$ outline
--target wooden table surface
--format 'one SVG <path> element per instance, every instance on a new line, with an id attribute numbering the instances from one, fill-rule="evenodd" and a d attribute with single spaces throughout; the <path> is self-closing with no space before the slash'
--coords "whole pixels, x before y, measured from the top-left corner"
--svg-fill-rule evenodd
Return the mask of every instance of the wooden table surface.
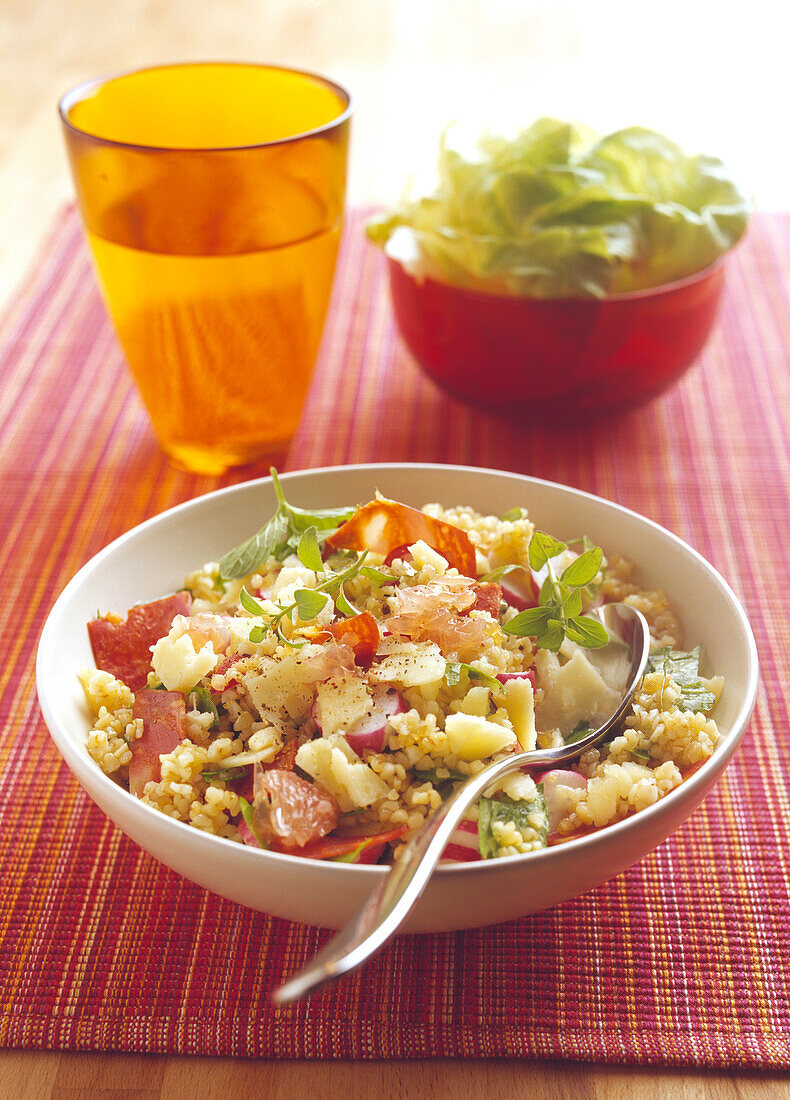
<path id="1" fill-rule="evenodd" d="M 262 60 L 320 71 L 350 88 L 355 100 L 349 200 L 354 204 L 395 200 L 412 170 L 433 163 L 439 128 L 452 118 L 533 120 L 540 113 L 583 119 L 605 128 L 638 121 L 665 130 L 684 144 L 722 155 L 735 165 L 761 165 L 752 185 L 775 207 L 788 175 L 786 143 L 763 141 L 784 101 L 781 49 L 788 17 L 765 0 L 753 0 L 745 24 L 709 20 L 707 6 L 666 0 L 647 37 L 634 22 L 638 9 L 619 0 L 430 0 L 124 0 L 99 6 L 94 0 L 3 0 L 0 22 L 0 195 L 0 309 L 25 274 L 49 222 L 72 193 L 55 110 L 59 94 L 82 79 L 151 63 L 192 59 Z M 279 1062 L 116 1054 L 0 1051 L 0 1098 L 106 1098 L 272 1097 L 430 1097 L 563 1098 L 766 1098 L 790 1095 L 790 1077 L 777 1074 L 668 1070 L 519 1061 Z M 702 113 L 687 110 L 687 97 L 717 79 L 716 102 Z M 737 59 L 739 81 L 720 81 L 717 75 Z M 660 79 L 670 56 L 683 81 Z M 617 57 L 617 66 L 601 65 L 606 57 Z"/>

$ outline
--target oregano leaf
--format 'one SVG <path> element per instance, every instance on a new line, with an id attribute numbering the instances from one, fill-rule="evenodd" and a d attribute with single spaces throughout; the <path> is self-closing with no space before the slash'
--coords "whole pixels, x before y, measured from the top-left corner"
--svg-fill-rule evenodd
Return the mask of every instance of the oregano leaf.
<path id="1" fill-rule="evenodd" d="M 563 610 L 566 620 L 571 619 L 580 614 L 582 610 L 582 602 L 581 593 L 578 588 L 573 588 L 563 602 Z"/>
<path id="2" fill-rule="evenodd" d="M 314 525 L 307 528 L 300 537 L 297 549 L 297 554 L 300 561 L 305 567 L 316 573 L 323 573 L 324 567 L 318 541 L 318 534 L 317 529 Z"/>
<path id="3" fill-rule="evenodd" d="M 566 631 L 569 638 L 586 648 L 592 649 L 604 647 L 609 642 L 609 635 L 601 622 L 589 616 L 583 615 L 578 615 L 566 622 Z"/>
<path id="4" fill-rule="evenodd" d="M 566 545 L 545 532 L 537 531 L 531 537 L 528 550 L 529 563 L 533 571 L 537 572 L 543 568 L 551 558 L 555 557 L 566 549 Z"/>
<path id="5" fill-rule="evenodd" d="M 258 600 L 248 592 L 246 588 L 242 587 L 240 592 L 239 601 L 242 607 L 249 613 L 255 616 L 263 616 L 267 614 L 266 610 Z"/>
<path id="6" fill-rule="evenodd" d="M 513 618 L 503 625 L 502 629 L 507 633 L 518 637 L 536 636 L 545 630 L 552 612 L 552 608 L 546 607 L 528 608 L 520 612 Z"/>
<path id="7" fill-rule="evenodd" d="M 600 548 L 596 547 L 585 551 L 568 566 L 561 575 L 561 582 L 572 587 L 581 588 L 592 582 L 600 570 L 603 559 L 603 554 Z"/>
<path id="8" fill-rule="evenodd" d="M 312 589 L 302 588 L 294 591 L 294 602 L 300 619 L 304 622 L 308 622 L 314 619 L 324 609 L 328 598 L 325 594 Z"/>

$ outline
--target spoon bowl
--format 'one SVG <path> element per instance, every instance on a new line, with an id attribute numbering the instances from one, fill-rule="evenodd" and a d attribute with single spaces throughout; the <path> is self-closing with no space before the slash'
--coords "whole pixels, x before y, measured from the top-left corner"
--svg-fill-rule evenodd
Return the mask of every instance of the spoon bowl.
<path id="1" fill-rule="evenodd" d="M 579 740 L 552 748 L 519 752 L 491 763 L 459 785 L 408 843 L 402 856 L 367 900 L 355 918 L 318 953 L 310 964 L 271 994 L 274 1004 L 291 1003 L 351 971 L 371 958 L 401 926 L 424 890 L 455 829 L 471 805 L 496 781 L 515 771 L 525 768 L 557 766 L 574 759 L 604 740 L 623 718 L 643 677 L 649 653 L 650 639 L 648 626 L 641 612 L 627 604 L 609 604 L 589 612 L 606 627 L 610 642 L 599 650 L 588 651 L 588 659 L 610 677 L 615 676 L 622 693 L 621 702 L 605 722 Z"/>

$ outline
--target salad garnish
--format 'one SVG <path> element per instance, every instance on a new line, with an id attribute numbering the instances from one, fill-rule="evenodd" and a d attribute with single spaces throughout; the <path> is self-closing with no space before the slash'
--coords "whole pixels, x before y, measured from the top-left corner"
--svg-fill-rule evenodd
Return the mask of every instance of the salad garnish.
<path id="1" fill-rule="evenodd" d="M 225 580 L 242 578 L 251 574 L 271 556 L 280 560 L 296 550 L 304 533 L 312 528 L 322 541 L 355 513 L 356 508 L 305 510 L 291 505 L 286 501 L 276 469 L 271 466 L 270 473 L 279 505 L 274 514 L 258 532 L 222 557 L 219 563 L 220 576 Z"/>
<path id="2" fill-rule="evenodd" d="M 700 646 L 689 652 L 685 652 L 665 647 L 653 650 L 648 659 L 647 671 L 652 672 L 658 671 L 669 677 L 680 688 L 680 697 L 676 703 L 682 710 L 698 712 L 709 712 L 715 704 L 716 697 L 706 684 L 702 681 L 699 674 Z"/>
<path id="3" fill-rule="evenodd" d="M 537 647 L 557 652 L 566 637 L 584 648 L 595 649 L 606 645 L 609 639 L 607 631 L 599 621 L 582 613 L 582 590 L 593 582 L 601 569 L 604 555 L 599 547 L 591 547 L 576 558 L 557 575 L 552 561 L 567 551 L 568 545 L 541 531 L 535 531 L 529 543 L 529 564 L 534 573 L 545 571 L 545 578 L 540 589 L 538 607 L 526 608 L 502 626 L 506 633 L 518 636 L 535 636 Z"/>

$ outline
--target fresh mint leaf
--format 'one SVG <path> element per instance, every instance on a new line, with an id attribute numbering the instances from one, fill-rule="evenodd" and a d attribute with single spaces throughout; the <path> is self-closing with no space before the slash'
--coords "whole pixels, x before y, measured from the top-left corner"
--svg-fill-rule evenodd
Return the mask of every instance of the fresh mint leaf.
<path id="1" fill-rule="evenodd" d="M 197 709 L 201 712 L 213 715 L 213 720 L 209 729 L 216 729 L 219 725 L 219 711 L 208 689 L 202 686 L 197 686 L 191 694 L 195 695 Z"/>
<path id="2" fill-rule="evenodd" d="M 480 578 L 482 582 L 495 583 L 513 571 L 523 569 L 520 565 L 510 563 L 499 567 L 487 573 Z"/>
<path id="3" fill-rule="evenodd" d="M 558 598 L 558 583 L 555 577 L 550 573 L 546 577 L 541 585 L 538 597 L 539 606 L 544 607 L 550 604 Z"/>
<path id="4" fill-rule="evenodd" d="M 471 665 L 461 662 L 447 660 L 444 678 L 449 687 L 455 686 L 460 682 L 462 674 L 466 674 L 469 679 L 481 681 L 483 685 L 494 691 L 500 691 L 503 685 L 493 676 L 486 672 Z"/>
<path id="5" fill-rule="evenodd" d="M 288 519 L 278 510 L 264 526 L 261 530 L 221 558 L 219 564 L 220 575 L 225 580 L 242 578 L 252 573 L 268 558 L 277 555 L 287 541 L 289 530 Z"/>
<path id="6" fill-rule="evenodd" d="M 501 515 L 500 519 L 505 522 L 516 522 L 526 517 L 526 510 L 520 507 L 514 507 Z"/>
<path id="7" fill-rule="evenodd" d="M 481 797 L 478 802 L 478 847 L 482 859 L 494 858 L 499 854 L 500 846 L 494 835 L 493 827 L 496 822 L 513 823 L 522 835 L 531 836 L 534 832 L 542 847 L 546 847 L 549 828 L 548 817 L 545 798 L 542 791 L 538 788 L 534 799 L 526 801 L 515 801 L 501 793 L 495 800 Z"/>
<path id="8" fill-rule="evenodd" d="M 269 471 L 279 506 L 282 507 L 286 504 L 284 493 L 279 478 L 278 472 L 275 467 L 271 466 Z"/>
<path id="9" fill-rule="evenodd" d="M 358 610 L 348 599 L 345 594 L 342 583 L 337 592 L 335 599 L 335 603 L 338 610 L 344 615 L 348 617 L 352 617 L 359 614 Z"/>
<path id="10" fill-rule="evenodd" d="M 583 605 L 582 590 L 598 575 L 603 559 L 601 548 L 590 546 L 576 559 L 568 565 L 558 578 L 551 561 L 568 548 L 565 544 L 545 533 L 539 531 L 534 533 L 529 545 L 529 561 L 534 574 L 544 574 L 538 596 L 539 606 L 521 612 L 502 627 L 506 632 L 518 636 L 534 637 L 538 647 L 557 652 L 566 636 L 585 648 L 597 648 L 608 643 L 608 634 L 599 622 L 581 614 Z"/>
<path id="11" fill-rule="evenodd" d="M 336 528 L 349 519 L 356 512 L 356 508 L 343 508 L 308 510 L 302 509 L 288 503 L 284 494 L 277 470 L 271 466 L 270 472 L 279 504 L 280 510 L 287 514 L 293 532 L 302 533 L 312 526 L 321 531 Z"/>
<path id="12" fill-rule="evenodd" d="M 316 526 L 310 526 L 300 537 L 297 548 L 297 554 L 302 565 L 318 574 L 324 572 L 324 567 L 319 546 Z"/>
<path id="13" fill-rule="evenodd" d="M 360 569 L 360 573 L 368 579 L 379 585 L 387 585 L 396 583 L 396 578 L 390 574 L 371 566 L 365 566 Z"/>
<path id="14" fill-rule="evenodd" d="M 589 734 L 592 730 L 592 728 L 588 722 L 581 721 L 575 728 L 564 740 L 565 745 L 576 743 L 581 740 Z"/>
<path id="15" fill-rule="evenodd" d="M 703 683 L 699 682 L 695 684 L 688 684 L 683 686 L 679 703 L 680 709 L 689 711 L 707 713 L 712 710 L 716 702 L 716 695 L 707 689 Z"/>
<path id="16" fill-rule="evenodd" d="M 414 775 L 419 778 L 420 782 L 430 782 L 435 785 L 466 780 L 470 776 L 451 769 L 444 769 L 450 773 L 446 776 L 439 776 L 437 770 L 424 770 L 414 769 Z"/>
<path id="17" fill-rule="evenodd" d="M 506 633 L 520 637 L 529 637 L 536 636 L 545 631 L 552 613 L 552 609 L 545 606 L 534 608 L 528 608 L 520 612 L 506 623 L 504 623 L 502 628 Z"/>
<path id="18" fill-rule="evenodd" d="M 446 684 L 451 687 L 455 686 L 460 682 L 462 673 L 462 664 L 447 659 L 444 677 Z"/>
<path id="19" fill-rule="evenodd" d="M 307 639 L 294 640 L 288 637 L 284 632 L 282 628 L 282 622 L 279 617 L 275 622 L 275 630 L 280 641 L 288 647 L 295 650 L 301 650 L 307 643 Z"/>
<path id="20" fill-rule="evenodd" d="M 586 534 L 579 536 L 573 537 L 566 540 L 568 547 L 574 546 L 580 542 L 582 545 L 582 551 L 589 550 L 595 548 L 595 545 L 591 539 Z"/>
<path id="21" fill-rule="evenodd" d="M 600 548 L 596 547 L 585 551 L 564 570 L 560 578 L 563 583 L 575 588 L 581 588 L 592 582 L 599 573 L 603 559 L 603 554 Z"/>
<path id="22" fill-rule="evenodd" d="M 569 639 L 586 648 L 591 649 L 600 648 L 608 644 L 609 636 L 604 626 L 596 619 L 582 615 L 576 615 L 565 623 L 565 631 Z"/>
<path id="23" fill-rule="evenodd" d="M 266 610 L 258 600 L 248 592 L 246 588 L 242 587 L 240 593 L 239 600 L 242 607 L 250 614 L 256 616 L 263 616 L 267 614 Z"/>
<path id="24" fill-rule="evenodd" d="M 351 616 L 360 614 L 359 607 L 354 607 L 341 584 L 338 589 L 338 593 L 334 600 L 338 608 L 343 615 Z"/>
<path id="25" fill-rule="evenodd" d="M 249 636 L 249 639 L 253 644 L 257 644 L 263 641 L 266 635 L 266 629 L 261 626 L 256 626 L 251 629 Z"/>
<path id="26" fill-rule="evenodd" d="M 286 503 L 285 508 L 293 528 L 296 532 L 302 532 L 313 526 L 319 531 L 329 534 L 351 518 L 356 513 L 356 508 L 346 508 L 315 510 L 304 510 Z"/>
<path id="27" fill-rule="evenodd" d="M 205 770 L 201 772 L 202 777 L 208 782 L 217 779 L 224 782 L 231 782 L 243 778 L 247 773 L 247 766 L 240 767 L 230 767 L 226 769 L 219 769 Z"/>
<path id="28" fill-rule="evenodd" d="M 715 704 L 715 696 L 700 679 L 699 674 L 700 646 L 689 652 L 672 650 L 669 646 L 652 651 L 648 659 L 647 672 L 659 671 L 670 677 L 680 690 L 678 705 L 682 710 L 700 712 L 709 712 Z"/>
<path id="29" fill-rule="evenodd" d="M 580 615 L 582 610 L 582 600 L 580 591 L 577 589 L 572 589 L 564 600 L 563 605 L 563 609 L 566 619 L 572 619 L 576 616 Z"/>
<path id="30" fill-rule="evenodd" d="M 463 667 L 470 679 L 481 681 L 483 685 L 494 691 L 501 691 L 502 685 L 494 676 L 468 664 L 464 664 Z"/>
<path id="31" fill-rule="evenodd" d="M 355 514 L 356 508 L 321 509 L 312 511 L 295 507 L 287 502 L 276 469 L 272 467 L 270 473 L 278 503 L 278 508 L 272 517 L 259 531 L 237 547 L 224 555 L 219 564 L 221 577 L 225 579 L 236 579 L 247 576 L 272 556 L 280 560 L 297 550 L 301 535 L 313 528 L 322 533 L 318 539 L 325 538 Z"/>
<path id="32" fill-rule="evenodd" d="M 532 570 L 538 572 L 552 559 L 567 549 L 566 545 L 545 532 L 537 531 L 531 537 L 528 550 L 529 563 Z"/>
<path id="33" fill-rule="evenodd" d="M 546 649 L 552 652 L 558 652 L 564 639 L 564 634 L 563 623 L 559 620 L 554 618 L 550 618 L 545 629 L 537 636 L 536 640 L 539 647 Z"/>
<path id="34" fill-rule="evenodd" d="M 368 551 L 364 551 L 357 556 L 347 568 L 338 573 L 332 572 L 326 572 L 324 580 L 315 585 L 315 591 L 331 593 L 338 591 L 346 582 L 354 578 L 360 573 L 368 553 Z"/>
<path id="35" fill-rule="evenodd" d="M 325 607 L 328 599 L 327 595 L 312 589 L 302 588 L 294 591 L 294 601 L 300 619 L 304 622 L 308 622 L 314 619 Z"/>

